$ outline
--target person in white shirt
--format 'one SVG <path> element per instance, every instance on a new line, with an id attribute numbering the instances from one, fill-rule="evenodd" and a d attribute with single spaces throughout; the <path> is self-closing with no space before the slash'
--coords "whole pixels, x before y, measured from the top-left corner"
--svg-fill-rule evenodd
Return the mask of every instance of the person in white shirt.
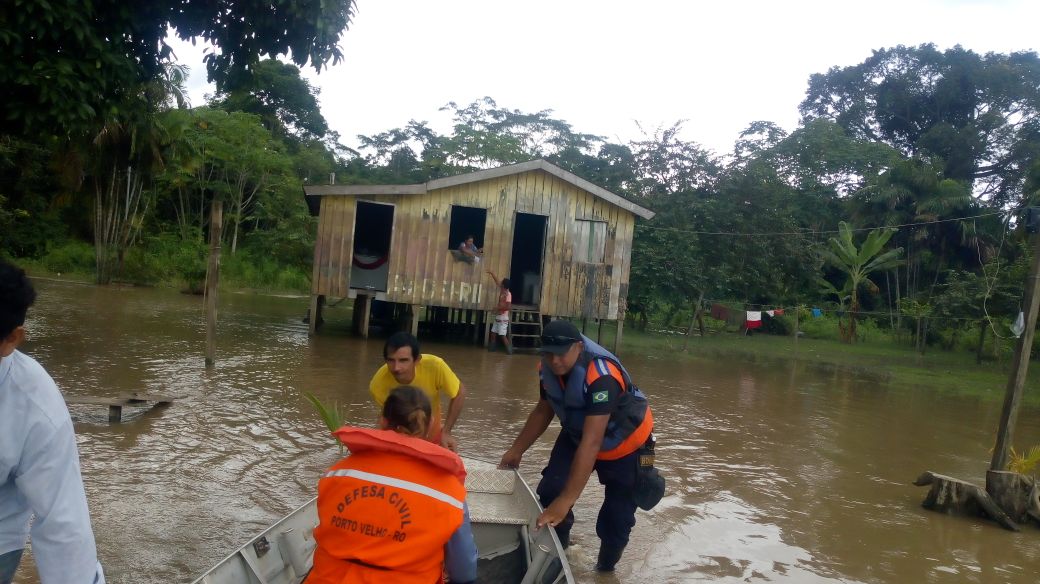
<path id="1" fill-rule="evenodd" d="M 13 579 L 30 533 L 32 551 L 42 584 L 104 584 L 105 578 L 97 556 L 81 474 L 75 436 L 70 415 L 56 384 L 39 363 L 17 350 L 25 337 L 24 321 L 27 310 L 35 298 L 35 293 L 24 271 L 0 260 L 0 584 L 9 584 Z"/>
<path id="2" fill-rule="evenodd" d="M 497 344 L 497 338 L 501 338 L 503 344 L 507 353 L 512 355 L 513 349 L 508 333 L 512 300 L 509 277 L 499 280 L 495 274 L 489 270 L 487 272 L 493 279 L 499 291 L 498 302 L 494 311 L 495 315 L 491 329 L 488 347 L 488 351 L 495 351 Z"/>

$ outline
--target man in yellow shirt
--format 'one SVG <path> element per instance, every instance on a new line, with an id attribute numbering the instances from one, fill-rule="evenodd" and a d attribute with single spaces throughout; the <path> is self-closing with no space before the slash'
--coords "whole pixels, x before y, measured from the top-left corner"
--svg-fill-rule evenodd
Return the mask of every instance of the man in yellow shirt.
<path id="1" fill-rule="evenodd" d="M 457 441 L 450 433 L 462 410 L 466 389 L 444 360 L 437 356 L 420 352 L 418 340 L 408 332 L 399 332 L 392 335 L 386 342 L 383 350 L 385 362 L 371 379 L 369 387 L 370 393 L 381 409 L 391 391 L 401 385 L 409 385 L 419 388 L 429 397 L 432 407 L 432 418 L 426 439 L 457 452 Z M 450 400 L 446 420 L 441 428 L 440 398 L 442 394 Z"/>

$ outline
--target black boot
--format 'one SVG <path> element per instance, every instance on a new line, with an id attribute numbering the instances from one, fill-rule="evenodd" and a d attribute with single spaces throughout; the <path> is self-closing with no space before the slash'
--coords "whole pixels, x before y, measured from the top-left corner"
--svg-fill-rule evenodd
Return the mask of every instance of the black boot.
<path id="1" fill-rule="evenodd" d="M 601 572 L 613 572 L 624 550 L 624 546 L 619 547 L 602 543 L 601 544 L 595 569 Z"/>
<path id="2" fill-rule="evenodd" d="M 568 549 L 570 542 L 570 530 L 568 529 L 564 531 L 557 528 L 556 533 L 561 545 L 564 549 Z"/>

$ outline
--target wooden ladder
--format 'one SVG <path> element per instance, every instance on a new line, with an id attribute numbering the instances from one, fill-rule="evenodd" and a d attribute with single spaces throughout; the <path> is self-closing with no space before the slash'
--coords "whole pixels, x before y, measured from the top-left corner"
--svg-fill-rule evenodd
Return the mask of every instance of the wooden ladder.
<path id="1" fill-rule="evenodd" d="M 523 338 L 529 338 L 533 339 L 531 346 L 536 348 L 540 346 L 540 339 L 542 332 L 542 315 L 538 307 L 514 306 L 511 309 L 510 320 L 510 339 Z"/>

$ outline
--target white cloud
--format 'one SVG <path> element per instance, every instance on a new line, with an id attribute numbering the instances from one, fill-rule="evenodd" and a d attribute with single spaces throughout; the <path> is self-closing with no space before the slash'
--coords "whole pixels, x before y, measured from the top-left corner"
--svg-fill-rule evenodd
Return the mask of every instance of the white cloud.
<path id="1" fill-rule="evenodd" d="M 358 0 L 358 14 L 341 41 L 346 60 L 317 74 L 310 68 L 304 74 L 321 89 L 322 112 L 347 145 L 356 146 L 356 134 L 372 134 L 403 125 L 410 119 L 428 120 L 439 131 L 448 132 L 450 120 L 437 110 L 450 100 L 463 105 L 487 94 L 502 106 L 530 112 L 549 108 L 579 131 L 623 141 L 639 137 L 636 120 L 648 129 L 686 119 L 684 136 L 722 153 L 729 151 L 739 132 L 754 120 L 771 120 L 791 131 L 798 122 L 798 108 L 810 74 L 862 62 L 877 48 L 933 42 L 942 49 L 958 44 L 981 53 L 1036 49 L 1035 23 L 1040 21 L 1040 3 L 1025 1 L 882 0 L 856 3 L 815 0 L 796 2 L 754 1 L 713 3 L 648 0 L 638 3 L 615 0 L 528 0 L 520 4 L 479 0 Z M 177 56 L 193 69 L 190 84 L 194 104 L 201 104 L 205 89 L 202 47 L 176 42 Z"/>

